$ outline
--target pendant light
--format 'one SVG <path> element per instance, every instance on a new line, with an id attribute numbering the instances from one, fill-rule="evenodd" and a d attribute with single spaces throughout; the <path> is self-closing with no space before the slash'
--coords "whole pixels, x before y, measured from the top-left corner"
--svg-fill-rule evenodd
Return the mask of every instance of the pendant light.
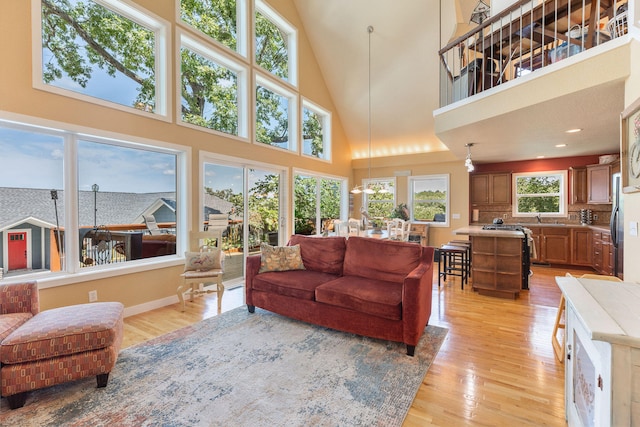
<path id="1" fill-rule="evenodd" d="M 351 191 L 352 194 L 358 194 L 363 192 L 367 194 L 374 194 L 375 190 L 371 186 L 371 159 L 372 155 L 371 148 L 371 35 L 374 30 L 373 26 L 367 26 L 368 38 L 368 179 L 369 183 L 363 190 L 362 186 L 355 186 Z"/>
<path id="2" fill-rule="evenodd" d="M 471 143 L 467 143 L 465 146 L 467 147 L 467 156 L 465 160 L 465 164 L 464 164 L 467 169 L 469 173 L 473 172 L 475 168 L 472 162 L 471 155 L 471 147 L 475 144 Z"/>

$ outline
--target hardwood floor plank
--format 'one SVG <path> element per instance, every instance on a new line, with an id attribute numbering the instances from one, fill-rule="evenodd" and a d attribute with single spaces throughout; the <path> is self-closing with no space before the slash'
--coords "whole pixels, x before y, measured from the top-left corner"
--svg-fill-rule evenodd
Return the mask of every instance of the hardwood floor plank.
<path id="1" fill-rule="evenodd" d="M 561 293 L 555 283 L 555 276 L 564 276 L 566 272 L 578 275 L 585 271 L 579 270 L 533 266 L 534 275 L 530 277 L 530 290 L 521 292 L 518 299 L 510 300 L 478 295 L 469 284 L 462 290 L 458 279 L 446 281 L 439 289 L 434 275 L 432 315 L 429 323 L 448 328 L 449 332 L 438 354 L 424 379 L 405 420 L 404 426 L 565 426 L 564 409 L 564 365 L 556 361 L 551 344 L 551 335 Z M 126 318 L 123 347 L 134 345 L 218 314 L 216 294 L 209 294 L 186 303 L 187 310 L 183 313 L 177 304 Z M 237 288 L 224 292 L 222 312 L 227 311 L 243 304 L 244 288 Z"/>

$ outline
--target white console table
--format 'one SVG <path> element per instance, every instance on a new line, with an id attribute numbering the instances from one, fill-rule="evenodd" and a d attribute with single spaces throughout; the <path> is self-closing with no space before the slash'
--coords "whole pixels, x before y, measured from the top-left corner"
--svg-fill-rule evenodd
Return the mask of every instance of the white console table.
<path id="1" fill-rule="evenodd" d="M 569 426 L 627 426 L 640 425 L 640 284 L 624 283 L 569 277 L 557 277 L 556 280 L 566 299 L 565 397 L 566 415 Z"/>

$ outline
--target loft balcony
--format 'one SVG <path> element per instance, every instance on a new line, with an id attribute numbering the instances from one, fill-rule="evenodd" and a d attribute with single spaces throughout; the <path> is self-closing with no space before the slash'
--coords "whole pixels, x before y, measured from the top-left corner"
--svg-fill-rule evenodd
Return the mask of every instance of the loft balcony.
<path id="1" fill-rule="evenodd" d="M 620 114 L 625 105 L 625 84 L 633 74 L 632 67 L 637 55 L 637 30 L 631 18 L 625 26 L 627 1 L 602 0 L 529 0 L 518 2 L 442 48 L 440 52 L 441 74 L 441 107 L 434 112 L 434 127 L 437 136 L 457 158 L 464 159 L 466 155 L 465 143 L 474 143 L 474 162 L 504 162 L 533 159 L 544 153 L 548 157 L 566 157 L 618 152 L 619 148 Z M 574 127 L 584 130 L 570 140 L 566 131 Z M 562 151 L 552 148 L 565 145 Z"/>
<path id="2" fill-rule="evenodd" d="M 441 66 L 441 83 L 440 106 L 443 107 L 512 81 L 627 34 L 627 0 L 521 0 L 482 23 L 477 27 L 452 41 L 439 51 Z"/>

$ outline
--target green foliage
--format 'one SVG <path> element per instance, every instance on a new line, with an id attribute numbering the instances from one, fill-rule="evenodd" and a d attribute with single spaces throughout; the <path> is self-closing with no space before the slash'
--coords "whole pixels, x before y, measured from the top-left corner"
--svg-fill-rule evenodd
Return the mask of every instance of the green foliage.
<path id="1" fill-rule="evenodd" d="M 402 219 L 406 221 L 409 220 L 409 216 L 407 204 L 401 203 L 394 209 L 390 216 L 390 218 L 397 218 Z"/>
<path id="2" fill-rule="evenodd" d="M 558 213 L 560 210 L 560 204 L 561 180 L 559 176 L 555 175 L 538 175 L 540 176 L 522 177 L 518 177 L 516 181 L 517 199 L 517 206 L 518 212 L 525 213 Z"/>
<path id="3" fill-rule="evenodd" d="M 255 18 L 255 39 L 256 43 L 255 50 L 257 64 L 266 70 L 287 81 L 288 75 L 288 53 L 287 48 L 286 35 L 281 32 L 279 28 L 257 11 Z"/>
<path id="4" fill-rule="evenodd" d="M 286 109 L 288 102 L 285 98 L 263 87 L 258 86 L 256 90 L 257 115 L 256 132 L 256 141 L 270 145 L 274 145 L 288 142 L 288 113 Z"/>
<path id="5" fill-rule="evenodd" d="M 320 157 L 323 153 L 323 131 L 321 121 L 316 113 L 306 108 L 303 111 L 303 140 L 311 140 L 311 153 L 304 153 L 306 154 L 310 154 L 316 157 Z"/>
<path id="6" fill-rule="evenodd" d="M 42 48 L 53 56 L 43 63 L 43 81 L 48 84 L 67 77 L 85 89 L 96 67 L 105 71 L 113 77 L 120 73 L 138 83 L 138 94 L 132 105 L 141 108 L 155 108 L 155 36 L 153 32 L 91 1 L 80 1 L 73 6 L 69 0 L 42 0 Z"/>
<path id="7" fill-rule="evenodd" d="M 181 16 L 182 20 L 233 50 L 237 52 L 237 25 L 236 4 L 236 0 L 181 0 Z"/>

